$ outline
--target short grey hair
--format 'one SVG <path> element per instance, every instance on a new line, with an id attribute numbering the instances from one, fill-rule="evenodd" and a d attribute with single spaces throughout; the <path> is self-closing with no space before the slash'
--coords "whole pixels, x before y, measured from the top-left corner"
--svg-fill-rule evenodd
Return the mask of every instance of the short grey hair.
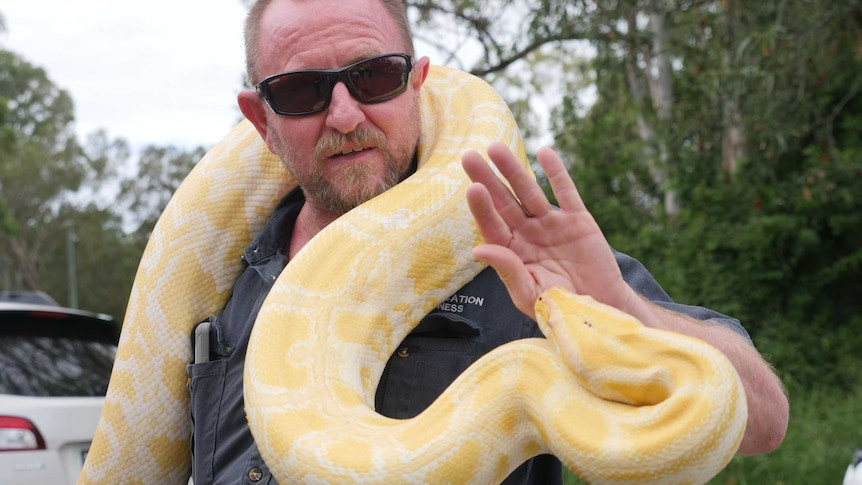
<path id="1" fill-rule="evenodd" d="M 273 0 L 257 0 L 250 10 L 246 18 L 244 34 L 245 38 L 247 81 L 251 86 L 260 81 L 260 50 L 259 40 L 260 34 L 260 23 L 264 12 Z M 378 0 L 390 14 L 401 34 L 406 53 L 413 56 L 414 52 L 413 39 L 408 19 L 406 5 L 404 0 Z M 315 1 L 313 0 L 290 0 L 294 1 Z"/>

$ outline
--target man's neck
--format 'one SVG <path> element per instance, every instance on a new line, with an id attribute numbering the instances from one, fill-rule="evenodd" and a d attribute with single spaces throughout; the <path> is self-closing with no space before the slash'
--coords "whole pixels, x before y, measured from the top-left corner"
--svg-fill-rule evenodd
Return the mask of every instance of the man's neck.
<path id="1" fill-rule="evenodd" d="M 318 208 L 306 201 L 301 208 L 296 220 L 289 244 L 289 259 L 292 259 L 305 244 L 319 232 L 340 216 Z"/>

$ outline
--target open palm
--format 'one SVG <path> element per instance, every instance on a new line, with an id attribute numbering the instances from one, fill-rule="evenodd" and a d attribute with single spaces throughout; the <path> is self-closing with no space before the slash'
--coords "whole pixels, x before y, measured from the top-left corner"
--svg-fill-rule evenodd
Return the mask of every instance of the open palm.
<path id="1" fill-rule="evenodd" d="M 467 193 L 469 205 L 485 243 L 474 248 L 473 256 L 491 265 L 499 274 L 516 306 L 527 315 L 535 319 L 533 306 L 540 293 L 554 286 L 561 286 L 580 294 L 587 294 L 602 302 L 625 310 L 635 293 L 625 282 L 608 243 L 594 219 L 583 204 L 575 185 L 557 154 L 548 147 L 540 149 L 537 155 L 540 164 L 547 176 L 560 208 L 554 207 L 537 184 L 505 144 L 495 143 L 488 147 L 488 155 L 512 188 L 506 186 L 478 152 L 470 151 L 462 156 L 463 167 L 473 183 Z"/>

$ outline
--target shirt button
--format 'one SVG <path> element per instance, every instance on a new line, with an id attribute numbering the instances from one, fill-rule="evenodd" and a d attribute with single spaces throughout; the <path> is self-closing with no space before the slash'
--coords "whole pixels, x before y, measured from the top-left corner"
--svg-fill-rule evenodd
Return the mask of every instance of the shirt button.
<path id="1" fill-rule="evenodd" d="M 253 482 L 256 482 L 261 480 L 263 476 L 263 475 L 262 471 L 258 468 L 255 467 L 250 470 L 249 469 L 248 475 L 249 479 Z"/>
<path id="2" fill-rule="evenodd" d="M 405 358 L 409 356 L 409 352 L 407 347 L 403 347 L 399 349 L 397 355 L 401 358 Z"/>

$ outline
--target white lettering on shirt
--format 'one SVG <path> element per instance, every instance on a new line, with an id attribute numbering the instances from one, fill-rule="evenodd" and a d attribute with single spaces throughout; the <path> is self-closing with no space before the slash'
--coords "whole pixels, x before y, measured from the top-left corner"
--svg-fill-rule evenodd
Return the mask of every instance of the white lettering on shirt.
<path id="1" fill-rule="evenodd" d="M 436 308 L 445 311 L 455 313 L 463 313 L 465 305 L 469 305 L 481 307 L 484 305 L 484 298 L 471 295 L 454 294 L 439 304 Z"/>

